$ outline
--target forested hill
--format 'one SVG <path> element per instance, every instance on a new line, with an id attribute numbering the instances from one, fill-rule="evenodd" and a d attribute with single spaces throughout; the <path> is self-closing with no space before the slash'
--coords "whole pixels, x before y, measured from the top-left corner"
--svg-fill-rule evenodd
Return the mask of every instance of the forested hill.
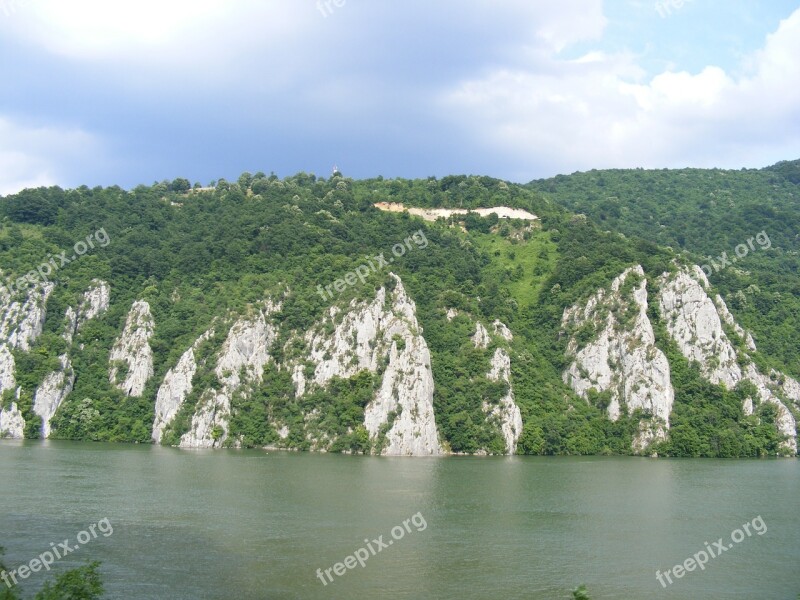
<path id="1" fill-rule="evenodd" d="M 486 177 L 353 180 L 338 174 L 326 179 L 303 173 L 282 179 L 261 173 L 202 187 L 182 179 L 134 188 L 38 188 L 0 199 L 0 268 L 5 288 L 0 288 L 0 435 L 167 443 L 188 446 L 265 446 L 334 451 L 418 453 L 427 452 L 569 454 L 652 452 L 675 455 L 744 456 L 795 452 L 794 389 L 781 374 L 762 380 L 773 370 L 797 374 L 796 323 L 782 315 L 777 299 L 793 282 L 781 272 L 795 261 L 797 222 L 786 177 L 775 170 L 771 208 L 745 227 L 742 241 L 718 223 L 722 252 L 763 230 L 773 237 L 770 252 L 755 245 L 746 263 L 711 277 L 739 320 L 755 334 L 758 348 L 747 346 L 718 302 L 715 334 L 728 345 L 697 349 L 674 329 L 667 298 L 692 294 L 709 303 L 717 291 L 690 273 L 697 256 L 683 256 L 663 246 L 681 244 L 634 223 L 639 205 L 590 174 L 521 186 Z M 742 190 L 762 187 L 763 171 L 730 176 L 697 170 L 698 180 L 713 180 L 714 198 L 684 182 L 689 172 L 665 172 L 660 187 L 688 190 L 684 204 L 702 196 L 707 210 L 723 217 L 722 199 L 758 211 Z M 430 208 L 513 207 L 536 214 L 534 222 L 464 213 L 434 222 L 375 208 L 381 201 Z M 616 206 L 614 217 L 571 204 L 583 196 Z M 597 344 L 623 354 L 599 364 L 586 358 Z M 48 278 L 21 287 L 13 283 L 49 262 Z M 579 317 L 577 308 L 587 303 L 599 311 Z M 624 348 L 640 357 L 628 365 Z M 725 363 L 725 377 L 716 376 L 719 362 Z"/>
<path id="2" fill-rule="evenodd" d="M 711 266 L 709 278 L 722 292 L 738 319 L 754 333 L 763 352 L 781 360 L 782 366 L 797 377 L 800 372 L 800 160 L 782 162 L 764 169 L 596 170 L 534 181 L 527 187 L 569 210 L 585 214 L 602 228 L 648 239 L 660 245 L 690 252 L 696 262 Z M 771 246 L 762 250 L 756 242 L 755 249 L 738 247 L 763 231 Z M 732 264 L 724 265 L 723 252 Z"/>

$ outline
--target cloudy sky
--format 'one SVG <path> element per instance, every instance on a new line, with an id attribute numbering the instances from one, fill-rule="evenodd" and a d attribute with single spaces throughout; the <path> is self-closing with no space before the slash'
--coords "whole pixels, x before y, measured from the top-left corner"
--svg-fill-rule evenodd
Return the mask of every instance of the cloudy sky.
<path id="1" fill-rule="evenodd" d="M 244 170 L 290 175 L 301 170 L 327 176 L 335 163 L 348 176 L 424 177 L 466 173 L 523 181 L 598 167 L 762 167 L 780 160 L 800 158 L 800 0 L 361 0 L 0 0 L 0 195 L 37 185 L 134 185 L 181 176 L 204 184 L 221 177 L 234 179 Z"/>

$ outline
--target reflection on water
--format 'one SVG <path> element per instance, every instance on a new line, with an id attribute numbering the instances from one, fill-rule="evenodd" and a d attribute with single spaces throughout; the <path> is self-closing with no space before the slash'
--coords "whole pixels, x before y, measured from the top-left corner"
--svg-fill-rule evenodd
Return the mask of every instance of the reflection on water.
<path id="1" fill-rule="evenodd" d="M 0 442 L 0 484 L 2 488 L 0 543 L 7 548 L 6 566 L 15 567 L 104 517 L 114 523 L 114 536 L 100 538 L 57 563 L 59 569 L 101 559 L 109 598 L 259 598 L 571 598 L 570 590 L 585 582 L 592 598 L 795 598 L 800 590 L 800 510 L 800 463 L 796 460 L 729 461 L 598 458 L 459 457 L 410 459 L 245 451 L 185 451 L 159 447 L 57 442 Z M 654 573 L 683 562 L 710 540 L 717 540 L 759 514 L 770 527 L 766 535 L 750 537 L 700 571 L 689 573 L 664 590 Z M 325 587 L 315 573 L 330 567 L 380 535 L 389 540 L 392 527 L 421 511 L 428 526 L 371 557 L 364 568 L 356 565 Z M 40 572 L 27 580 L 37 590 L 45 578 Z"/>

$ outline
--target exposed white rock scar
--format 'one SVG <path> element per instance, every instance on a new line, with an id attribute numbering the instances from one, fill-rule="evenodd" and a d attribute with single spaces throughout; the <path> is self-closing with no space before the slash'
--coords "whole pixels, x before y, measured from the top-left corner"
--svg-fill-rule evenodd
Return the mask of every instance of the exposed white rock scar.
<path id="1" fill-rule="evenodd" d="M 133 303 L 127 318 L 123 332 L 112 348 L 109 358 L 111 366 L 109 376 L 110 382 L 124 392 L 127 396 L 134 397 L 141 396 L 148 381 L 153 375 L 153 353 L 148 343 L 154 332 L 154 323 L 149 304 L 145 301 L 140 300 Z M 119 362 L 127 363 L 128 371 L 122 382 L 118 382 Z"/>
<path id="2" fill-rule="evenodd" d="M 474 213 L 484 217 L 495 214 L 500 218 L 527 220 L 529 221 L 538 220 L 537 216 L 525 210 L 501 206 L 500 207 L 480 208 L 472 210 L 462 209 L 429 209 L 410 207 L 406 207 L 401 203 L 394 203 L 380 202 L 373 205 L 380 210 L 387 212 L 407 212 L 412 215 L 418 216 L 427 221 L 435 222 L 439 218 L 448 218 L 454 215 L 466 215 L 470 213 Z"/>

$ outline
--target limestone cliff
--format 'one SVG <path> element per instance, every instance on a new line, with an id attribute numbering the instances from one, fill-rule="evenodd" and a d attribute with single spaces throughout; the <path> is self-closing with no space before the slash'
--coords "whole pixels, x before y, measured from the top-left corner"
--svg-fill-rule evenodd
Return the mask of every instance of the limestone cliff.
<path id="1" fill-rule="evenodd" d="M 701 367 L 703 373 L 711 382 L 724 385 L 732 390 L 742 378 L 742 373 L 737 361 L 736 351 L 724 331 L 721 318 L 714 303 L 705 291 L 709 286 L 705 275 L 700 268 L 695 266 L 690 269 L 683 269 L 675 274 L 662 276 L 661 281 L 660 307 L 662 318 L 671 337 L 675 340 L 684 356 L 691 361 L 696 361 Z"/>
<path id="2" fill-rule="evenodd" d="M 209 448 L 218 447 L 225 443 L 229 436 L 229 421 L 231 414 L 231 401 L 235 394 L 247 394 L 251 385 L 261 381 L 264 367 L 271 358 L 269 352 L 277 336 L 277 329 L 268 318 L 275 312 L 280 309 L 280 305 L 267 302 L 263 309 L 255 310 L 255 314 L 236 321 L 232 327 L 217 357 L 215 373 L 220 384 L 220 389 L 211 388 L 203 391 L 191 422 L 190 430 L 182 436 L 180 446 L 186 448 Z"/>
<path id="3" fill-rule="evenodd" d="M 213 330 L 209 330 L 199 338 L 193 344 L 181 357 L 176 365 L 168 371 L 157 393 L 155 408 L 155 418 L 153 427 L 152 440 L 160 444 L 164 429 L 174 418 L 192 390 L 192 381 L 197 369 L 196 353 L 200 345 L 213 335 Z"/>
<path id="4" fill-rule="evenodd" d="M 15 374 L 15 363 L 14 358 L 10 351 L 9 347 L 5 343 L 0 343 L 0 396 L 7 390 L 13 389 L 16 385 Z"/>
<path id="5" fill-rule="evenodd" d="M 41 434 L 43 438 L 49 437 L 51 431 L 50 422 L 60 406 L 72 390 L 75 380 L 75 376 L 68 355 L 64 354 L 60 357 L 61 363 L 61 369 L 48 374 L 42 383 L 37 389 L 34 398 L 34 412 L 42 418 L 42 427 Z"/>
<path id="6" fill-rule="evenodd" d="M 149 343 L 154 331 L 154 323 L 149 304 L 145 301 L 140 300 L 133 303 L 129 313 L 122 333 L 113 346 L 109 357 L 110 363 L 109 380 L 127 395 L 133 397 L 141 396 L 148 381 L 153 375 L 153 354 Z M 120 379 L 120 370 L 123 366 L 127 367 L 125 374 Z"/>
<path id="7" fill-rule="evenodd" d="M 0 340 L 5 340 L 10 346 L 28 352 L 35 341 L 41 334 L 46 316 L 46 302 L 56 285 L 48 282 L 34 287 L 27 292 L 27 296 L 23 299 L 12 300 L 8 297 L 0 298 Z"/>
<path id="8" fill-rule="evenodd" d="M 21 439 L 24 437 L 24 433 L 25 421 L 20 411 L 16 402 L 12 402 L 8 410 L 0 409 L 0 439 L 4 438 Z"/>
<path id="9" fill-rule="evenodd" d="M 71 306 L 66 309 L 64 331 L 62 335 L 67 343 L 68 351 L 59 357 L 61 368 L 46 375 L 44 379 L 34 394 L 34 412 L 42 418 L 41 438 L 49 437 L 51 430 L 50 422 L 63 402 L 72 391 L 75 379 L 69 355 L 74 336 L 86 322 L 97 317 L 109 308 L 110 288 L 106 282 L 95 279 L 84 294 L 77 308 Z"/>
<path id="10" fill-rule="evenodd" d="M 508 384 L 508 390 L 502 399 L 495 406 L 485 401 L 482 408 L 491 421 L 495 422 L 500 429 L 506 444 L 506 454 L 516 454 L 517 443 L 522 432 L 523 424 L 520 410 L 514 400 L 514 392 L 511 383 L 511 359 L 507 350 L 498 347 L 493 355 L 490 372 L 486 376 L 493 381 L 502 381 Z"/>
<path id="11" fill-rule="evenodd" d="M 476 330 L 471 339 L 472 339 L 473 343 L 476 348 L 485 349 L 487 348 L 491 340 L 490 336 L 487 330 L 479 320 L 476 325 Z"/>
<path id="12" fill-rule="evenodd" d="M 640 427 L 638 435 L 633 440 L 633 451 L 644 452 L 651 443 L 665 439 L 674 398 L 668 359 L 656 346 L 652 325 L 647 315 L 648 305 L 647 284 L 641 265 L 627 270 L 613 281 L 609 291 L 600 290 L 584 304 L 576 305 L 564 311 L 562 326 L 570 335 L 567 352 L 573 361 L 563 375 L 564 381 L 581 397 L 588 398 L 590 390 L 600 393 L 609 392 L 607 411 L 611 420 L 617 420 L 623 412 L 630 414 L 640 408 L 649 418 L 649 423 Z"/>
<path id="13" fill-rule="evenodd" d="M 34 286 L 22 294 L 17 294 L 13 299 L 4 288 L 0 289 L 0 394 L 16 387 L 15 361 L 10 349 L 17 349 L 27 353 L 41 334 L 46 316 L 46 303 L 56 285 L 48 282 Z M 25 421 L 17 403 L 13 402 L 5 408 L 0 404 L 0 437 L 22 438 L 24 435 Z M 22 390 L 18 389 L 16 395 L 18 400 Z"/>
<path id="14" fill-rule="evenodd" d="M 0 402 L 0 438 L 8 437 L 13 438 L 22 438 L 25 426 L 25 422 L 18 408 L 16 403 L 12 403 L 8 408 L 4 409 Z M 14 373 L 15 364 L 13 356 L 6 344 L 0 342 L 0 397 L 8 390 L 13 390 L 16 385 Z"/>
<path id="15" fill-rule="evenodd" d="M 748 398 L 743 408 L 746 414 L 752 414 L 754 405 L 763 401 L 775 405 L 777 412 L 776 426 L 779 432 L 787 438 L 782 447 L 794 454 L 797 449 L 795 418 L 779 396 L 792 400 L 800 390 L 796 381 L 775 372 L 772 379 L 760 372 L 746 352 L 738 353 L 722 327 L 723 319 L 751 346 L 743 329 L 733 319 L 721 298 L 717 300 L 720 309 L 720 313 L 708 294 L 710 284 L 702 270 L 696 266 L 690 269 L 682 269 L 674 274 L 664 274 L 661 278 L 661 312 L 668 331 L 686 358 L 699 364 L 701 371 L 708 380 L 733 389 L 741 382 L 751 382 L 757 390 L 757 398 Z"/>
<path id="16" fill-rule="evenodd" d="M 99 316 L 108 310 L 110 302 L 110 287 L 107 282 L 96 279 L 91 282 L 91 285 L 84 294 L 77 308 L 72 307 L 68 307 L 65 316 L 66 323 L 64 337 L 68 344 L 72 343 L 74 335 L 89 321 Z"/>
<path id="17" fill-rule="evenodd" d="M 431 455 L 441 453 L 433 408 L 433 382 L 429 351 L 416 316 L 416 306 L 407 294 L 400 278 L 392 274 L 395 289 L 380 288 L 372 301 L 361 303 L 353 301 L 345 311 L 333 306 L 322 323 L 307 332 L 305 339 L 310 351 L 304 361 L 313 367 L 313 379 L 307 382 L 302 368 L 292 367 L 297 396 L 301 396 L 312 386 L 324 386 L 334 377 L 349 378 L 364 370 L 376 373 L 383 367 L 381 383 L 373 399 L 366 407 L 364 425 L 373 441 L 378 441 L 383 427 L 391 425 L 384 435 L 382 454 L 391 455 Z"/>

